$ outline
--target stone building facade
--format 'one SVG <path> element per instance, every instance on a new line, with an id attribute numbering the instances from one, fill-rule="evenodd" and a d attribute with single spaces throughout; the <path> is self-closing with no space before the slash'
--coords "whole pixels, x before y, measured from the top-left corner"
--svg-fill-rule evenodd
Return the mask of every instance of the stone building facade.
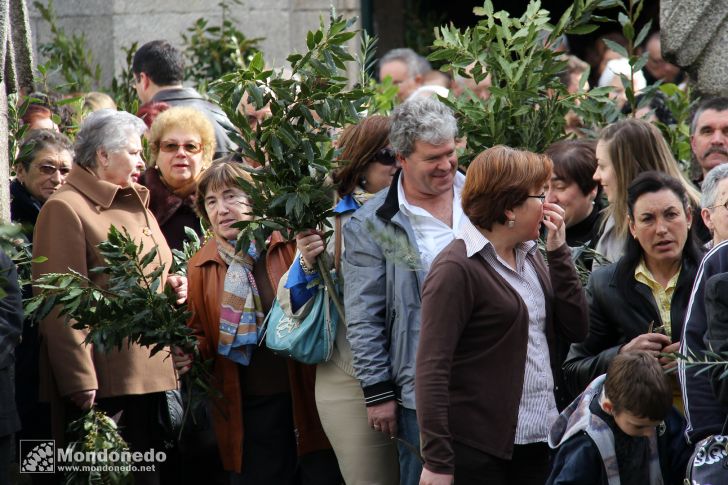
<path id="1" fill-rule="evenodd" d="M 163 38 L 180 47 L 182 40 L 181 36 L 198 18 L 205 17 L 211 24 L 220 23 L 221 13 L 218 0 L 53 0 L 54 8 L 58 17 L 58 23 L 68 33 L 83 33 L 92 52 L 94 61 L 101 65 L 104 86 L 108 86 L 114 74 L 122 69 L 126 61 L 122 48 L 128 47 L 136 40 L 140 45 L 148 41 Z M 360 17 L 360 0 L 243 0 L 240 6 L 228 0 L 232 17 L 239 22 L 238 29 L 248 37 L 264 37 L 261 46 L 266 60 L 272 67 L 281 67 L 286 64 L 285 59 L 292 52 L 305 50 L 305 35 L 307 31 L 318 27 L 320 16 L 327 18 L 330 6 L 334 6 L 338 13 L 347 17 L 355 16 Z M 50 28 L 29 1 L 31 24 L 36 60 L 43 62 L 37 55 L 37 45 L 50 40 Z"/>

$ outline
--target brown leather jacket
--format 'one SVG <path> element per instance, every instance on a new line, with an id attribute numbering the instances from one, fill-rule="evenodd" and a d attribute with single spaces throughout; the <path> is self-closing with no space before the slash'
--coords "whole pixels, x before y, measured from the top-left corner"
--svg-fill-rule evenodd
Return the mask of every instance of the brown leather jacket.
<path id="1" fill-rule="evenodd" d="M 191 258 L 188 264 L 188 304 L 192 315 L 188 324 L 195 332 L 198 338 L 200 354 L 205 359 L 213 359 L 215 384 L 222 394 L 213 407 L 213 420 L 223 465 L 226 470 L 240 472 L 242 467 L 243 439 L 242 405 L 243 399 L 238 372 L 238 364 L 217 354 L 216 349 L 218 344 L 220 299 L 222 294 L 227 266 L 219 256 L 216 241 L 212 239 L 206 243 L 200 251 Z M 297 430 L 299 455 L 331 447 L 323 431 L 317 412 L 314 399 L 315 367 L 288 361 L 288 374 L 294 410 L 294 422 Z M 279 233 L 274 233 L 266 253 L 266 266 L 269 282 L 256 281 L 259 286 L 266 283 L 276 288 L 280 279 L 290 266 L 295 253 L 295 242 L 285 242 Z"/>

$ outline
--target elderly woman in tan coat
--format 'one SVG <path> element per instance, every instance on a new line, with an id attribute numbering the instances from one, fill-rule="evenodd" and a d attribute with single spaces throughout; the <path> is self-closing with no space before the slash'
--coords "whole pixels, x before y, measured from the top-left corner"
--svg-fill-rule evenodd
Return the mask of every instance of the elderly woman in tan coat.
<path id="1" fill-rule="evenodd" d="M 33 277 L 53 272 L 64 273 L 72 269 L 99 282 L 104 276 L 89 271 L 104 262 L 96 245 L 107 239 L 110 226 L 127 230 L 134 240 L 148 248 L 158 245 L 158 254 L 155 264 L 169 268 L 172 256 L 155 218 L 147 208 L 149 197 L 147 189 L 133 183 L 131 178 L 141 157 L 141 136 L 146 130 L 144 123 L 129 113 L 102 109 L 90 115 L 82 125 L 75 142 L 75 163 L 65 185 L 45 203 L 39 215 L 35 230 L 34 257 L 43 256 L 48 260 L 33 265 Z M 53 314 L 41 322 L 41 379 L 46 395 L 51 398 L 55 432 L 94 404 L 111 415 L 123 411 L 119 422 L 121 433 L 133 451 L 145 451 L 151 448 L 161 449 L 161 435 L 156 428 L 158 408 L 164 391 L 177 388 L 177 380 L 171 359 L 165 359 L 165 351 L 151 357 L 149 348 L 134 345 L 102 353 L 83 343 L 85 332 L 71 328 L 63 319 Z M 186 280 L 178 276 L 168 276 L 167 283 L 174 287 L 181 302 L 186 296 Z M 135 474 L 136 483 L 158 483 L 158 473 Z"/>

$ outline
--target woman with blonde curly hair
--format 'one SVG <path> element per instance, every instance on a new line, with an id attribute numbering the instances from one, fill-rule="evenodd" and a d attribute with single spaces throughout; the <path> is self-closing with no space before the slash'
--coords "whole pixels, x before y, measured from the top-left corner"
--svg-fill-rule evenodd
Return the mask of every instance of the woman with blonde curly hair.
<path id="1" fill-rule="evenodd" d="M 151 150 L 150 161 L 152 166 L 141 176 L 140 183 L 150 190 L 150 209 L 157 219 L 170 247 L 174 249 L 181 249 L 185 238 L 184 227 L 189 227 L 202 234 L 199 218 L 194 211 L 195 190 L 199 176 L 204 169 L 210 165 L 215 151 L 215 139 L 214 130 L 211 124 L 203 113 L 193 108 L 180 106 L 168 109 L 157 117 L 149 130 L 148 139 Z"/>

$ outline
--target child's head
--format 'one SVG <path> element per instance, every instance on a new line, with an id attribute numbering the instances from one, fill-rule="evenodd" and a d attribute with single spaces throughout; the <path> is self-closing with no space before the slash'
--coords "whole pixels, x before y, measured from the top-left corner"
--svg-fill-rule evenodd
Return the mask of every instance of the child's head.
<path id="1" fill-rule="evenodd" d="M 604 385 L 605 399 L 602 404 L 603 409 L 612 415 L 618 427 L 625 433 L 631 436 L 648 436 L 657 425 L 666 418 L 672 404 L 672 389 L 669 381 L 658 361 L 651 355 L 645 352 L 627 352 L 616 356 L 608 369 L 606 380 Z"/>

